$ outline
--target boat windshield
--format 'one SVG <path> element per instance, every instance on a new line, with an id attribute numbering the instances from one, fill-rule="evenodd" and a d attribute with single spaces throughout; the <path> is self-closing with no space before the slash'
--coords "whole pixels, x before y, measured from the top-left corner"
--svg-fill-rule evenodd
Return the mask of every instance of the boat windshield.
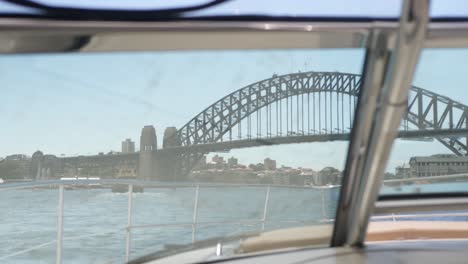
<path id="1" fill-rule="evenodd" d="M 458 49 L 426 49 L 422 51 L 421 57 L 409 95 L 407 112 L 404 116 L 400 129 L 401 138 L 396 140 L 391 157 L 389 161 L 381 194 L 388 195 L 444 193 L 466 193 L 468 189 L 467 181 L 468 177 L 468 95 L 465 91 L 465 85 L 463 66 L 468 57 L 468 48 Z"/>
<path id="2" fill-rule="evenodd" d="M 359 88 L 365 51 L 359 48 L 335 49 L 226 50 L 2 55 L 0 61 L 3 123 L 1 145 L 0 177 L 10 186 L 23 187 L 0 190 L 0 206 L 2 213 L 0 260 L 27 263 L 35 262 L 38 256 L 46 262 L 53 262 L 56 256 L 57 223 L 62 227 L 62 258 L 64 262 L 121 262 L 157 251 L 163 251 L 214 237 L 229 237 L 288 227 L 325 224 L 334 220 L 337 202 Z M 64 207 L 57 221 L 57 204 Z"/>
<path id="3" fill-rule="evenodd" d="M 120 263 L 134 260 L 139 262 L 164 256 L 181 257 L 177 252 L 208 246 L 195 252 L 196 262 L 273 249 L 310 246 L 361 247 L 368 236 L 376 238 L 376 227 L 387 225 L 399 213 L 463 208 L 466 204 L 468 172 L 468 94 L 463 92 L 465 63 L 468 59 L 466 5 L 456 8 L 455 1 L 389 1 L 384 4 L 360 0 L 337 6 L 336 1 L 323 1 L 311 8 L 299 1 L 276 3 L 262 1 L 220 0 L 174 1 L 172 6 L 162 2 L 137 1 L 131 7 L 119 0 L 105 2 L 56 0 L 4 0 L 0 5 L 0 66 L 3 125 L 0 134 L 0 209 L 2 216 L 0 250 L 0 262 L 17 263 L 55 262 L 78 263 Z M 392 235 L 398 240 L 405 231 L 402 223 Z"/>

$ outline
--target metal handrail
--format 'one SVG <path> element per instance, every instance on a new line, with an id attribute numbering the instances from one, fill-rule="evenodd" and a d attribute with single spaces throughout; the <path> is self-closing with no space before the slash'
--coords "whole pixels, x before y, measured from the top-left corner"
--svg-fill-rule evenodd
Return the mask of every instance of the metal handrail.
<path id="1" fill-rule="evenodd" d="M 114 185 L 118 184 L 140 186 L 165 189 L 170 188 L 194 188 L 198 186 L 205 188 L 232 187 L 266 187 L 291 188 L 314 189 L 327 189 L 339 187 L 339 185 L 328 185 L 324 186 L 304 185 L 267 184 L 248 184 L 226 183 L 209 183 L 199 182 L 173 183 L 154 181 L 133 180 L 113 179 L 74 179 L 72 180 L 45 180 L 8 183 L 0 184 L 0 191 L 7 190 L 23 189 L 39 187 L 55 186 L 64 185 L 64 186 L 73 185 L 99 184 L 104 185 Z M 89 178 L 94 178 L 93 176 L 89 176 Z"/>
<path id="2" fill-rule="evenodd" d="M 396 221 L 399 219 L 404 218 L 415 219 L 419 218 L 436 217 L 457 217 L 464 216 L 468 217 L 468 212 L 464 213 L 440 213 L 420 214 L 395 214 L 393 213 L 389 215 L 376 215 L 371 218 L 371 220 L 378 220 L 393 219 L 391 220 Z"/>
<path id="3" fill-rule="evenodd" d="M 165 182 L 113 179 L 95 179 L 98 177 L 82 178 L 62 180 L 46 180 L 15 183 L 8 183 L 0 185 L 0 191 L 36 188 L 49 187 L 58 187 L 59 195 L 58 200 L 57 223 L 57 239 L 24 250 L 0 257 L 0 260 L 32 251 L 32 250 L 56 243 L 56 264 L 62 263 L 62 241 L 71 239 L 69 238 L 63 238 L 63 230 L 64 186 L 70 186 L 96 184 L 100 184 L 105 186 L 116 185 L 128 185 L 127 225 L 125 229 L 126 235 L 125 261 L 130 260 L 131 244 L 131 230 L 136 229 L 175 226 L 173 227 L 192 226 L 192 244 L 196 239 L 197 226 L 201 226 L 225 224 L 262 224 L 261 229 L 265 230 L 265 222 L 290 223 L 307 223 L 312 221 L 286 220 L 279 220 L 267 221 L 268 206 L 271 188 L 291 188 L 314 189 L 321 190 L 322 214 L 322 219 L 318 222 L 328 222 L 324 195 L 324 190 L 334 188 L 337 186 L 310 186 L 288 185 L 262 184 L 197 183 L 169 183 Z M 133 186 L 143 186 L 149 188 L 159 188 L 163 189 L 172 188 L 195 188 L 195 193 L 192 222 L 182 223 L 168 223 L 144 225 L 132 225 L 133 207 Z M 229 188 L 233 187 L 254 188 L 266 188 L 262 219 L 246 219 L 228 220 L 210 221 L 198 222 L 198 200 L 200 188 L 218 188 L 220 187 Z"/>
<path id="4" fill-rule="evenodd" d="M 56 262 L 57 264 L 61 264 L 62 260 L 62 252 L 63 232 L 63 211 L 64 205 L 63 201 L 64 193 L 64 186 L 60 184 L 59 189 L 59 197 L 57 217 L 58 218 L 57 223 L 57 243 L 56 258 Z"/>
<path id="5" fill-rule="evenodd" d="M 439 180 L 449 180 L 464 179 L 468 179 L 468 173 L 461 173 L 457 174 L 441 175 L 437 176 L 417 177 L 406 178 L 402 179 L 394 179 L 384 180 L 383 182 L 384 184 L 391 183 L 410 183 L 426 181 Z"/>
<path id="6" fill-rule="evenodd" d="M 133 185 L 131 184 L 129 185 L 128 186 L 128 204 L 127 219 L 126 238 L 126 242 L 125 261 L 128 262 L 129 260 L 131 244 L 131 229 L 132 225 L 133 205 L 133 194 L 132 196 L 133 190 Z"/>
<path id="7" fill-rule="evenodd" d="M 208 221 L 198 222 L 194 225 L 199 226 L 207 226 L 223 224 L 257 224 L 266 222 L 262 219 L 237 219 L 235 220 L 230 220 Z M 135 225 L 130 228 L 132 229 L 155 228 L 162 227 L 189 227 L 195 224 L 192 222 L 182 222 L 178 223 L 165 223 L 157 224 L 139 225 Z M 289 220 L 273 220 L 268 222 L 281 223 L 307 223 L 312 221 Z"/>
<path id="8" fill-rule="evenodd" d="M 337 187 L 338 186 L 308 186 L 286 185 L 238 184 L 202 183 L 165 183 L 150 181 L 122 180 L 109 180 L 105 179 L 101 180 L 78 179 L 76 180 L 54 180 L 16 183 L 8 183 L 0 185 L 0 191 L 44 187 L 57 186 L 59 194 L 58 198 L 57 223 L 57 239 L 16 252 L 4 256 L 0 256 L 0 260 L 2 260 L 32 251 L 56 243 L 56 263 L 61 263 L 62 259 L 62 241 L 78 239 L 85 237 L 91 237 L 104 234 L 120 232 L 123 230 L 69 237 L 63 237 L 63 210 L 64 206 L 63 193 L 65 190 L 64 186 L 82 185 L 99 183 L 105 185 L 109 185 L 124 184 L 128 186 L 127 225 L 124 230 L 126 234 L 126 239 L 125 260 L 128 261 L 130 257 L 131 247 L 131 231 L 134 229 L 157 228 L 162 227 L 192 227 L 192 242 L 195 242 L 197 229 L 200 226 L 205 226 L 225 224 L 261 224 L 261 230 L 264 231 L 266 222 L 280 223 L 298 223 L 305 224 L 315 222 L 313 221 L 289 220 L 268 220 L 268 206 L 272 187 L 316 189 L 320 190 L 321 195 L 322 213 L 322 219 L 317 222 L 323 223 L 331 223 L 335 220 L 329 217 L 327 210 L 329 203 L 328 199 L 325 199 L 325 190 Z M 134 184 L 136 185 L 154 188 L 195 188 L 195 193 L 192 222 L 167 223 L 138 225 L 132 225 L 133 207 L 133 190 Z M 258 219 L 242 219 L 210 221 L 198 221 L 199 193 L 201 188 L 217 188 L 220 187 L 261 187 L 266 189 L 262 218 Z M 468 213 L 449 213 L 421 214 L 417 215 L 413 214 L 400 215 L 396 214 L 382 215 L 373 216 L 370 220 L 383 220 L 390 219 L 393 221 L 404 218 L 442 217 L 459 216 L 468 216 Z"/>
<path id="9" fill-rule="evenodd" d="M 409 218 L 440 217 L 449 217 L 464 216 L 468 217 L 468 213 L 440 213 L 436 214 L 419 214 L 417 215 L 413 214 L 397 215 L 399 214 L 383 215 L 379 215 L 371 217 L 371 221 L 376 220 L 385 220 L 390 219 L 394 222 L 398 221 L 399 218 Z M 0 256 L 0 261 L 16 256 L 33 251 L 34 250 L 57 243 L 56 239 L 47 242 L 24 249 L 4 256 Z M 190 221 L 185 223 L 175 223 L 161 224 L 139 225 L 135 225 L 130 228 L 134 229 L 146 228 L 169 227 L 189 227 L 193 225 Z M 207 225 L 230 224 L 257 224 L 263 222 L 260 220 L 239 220 L 235 221 L 220 221 L 202 222 L 198 222 L 197 225 Z M 118 232 L 125 231 L 128 229 L 120 229 L 116 231 L 96 233 L 84 235 L 75 236 L 71 237 L 63 237 L 63 240 L 66 241 L 108 234 L 116 233 Z M 270 222 L 281 223 L 303 223 L 307 225 L 308 221 L 281 220 L 274 220 Z M 331 218 L 320 220 L 321 223 L 333 223 L 335 219 Z"/>
<path id="10" fill-rule="evenodd" d="M 50 245 L 51 245 L 58 242 L 55 239 L 50 241 L 37 245 L 18 251 L 7 255 L 1 256 L 0 257 L 0 261 L 3 260 L 16 256 L 33 251 L 34 250 Z M 120 228 L 119 230 L 96 233 L 89 234 L 85 235 L 81 235 L 68 237 L 63 237 L 63 240 L 67 241 L 97 236 L 101 235 L 117 233 L 122 231 Z"/>

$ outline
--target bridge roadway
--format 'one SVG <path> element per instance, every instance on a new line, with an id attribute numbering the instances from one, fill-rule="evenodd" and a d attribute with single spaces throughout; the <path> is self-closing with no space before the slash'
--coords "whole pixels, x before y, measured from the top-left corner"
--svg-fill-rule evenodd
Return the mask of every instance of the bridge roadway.
<path id="1" fill-rule="evenodd" d="M 208 143 L 184 146 L 176 147 L 168 147 L 154 151 L 155 156 L 170 154 L 195 153 L 203 153 L 227 151 L 234 149 L 253 147 L 269 146 L 286 144 L 322 142 L 335 141 L 346 141 L 350 138 L 350 133 L 335 134 L 296 135 L 279 137 L 263 138 L 257 138 L 245 139 L 221 142 Z M 468 133 L 468 129 L 440 129 L 438 130 L 416 130 L 400 131 L 397 137 L 404 139 L 418 139 L 444 137 L 451 137 L 466 136 Z M 59 158 L 65 162 L 80 161 L 96 161 L 121 160 L 138 159 L 139 152 L 133 153 L 121 153 L 109 155 L 96 155 L 68 157 Z"/>
<path id="2" fill-rule="evenodd" d="M 337 133 L 335 134 L 296 135 L 266 138 L 256 138 L 236 140 L 221 142 L 208 143 L 184 146 L 164 148 L 156 151 L 156 155 L 167 154 L 180 154 L 189 152 L 200 153 L 227 151 L 234 149 L 253 147 L 267 146 L 284 144 L 307 143 L 317 142 L 340 141 L 348 141 L 351 133 Z M 398 138 L 407 139 L 418 139 L 444 137 L 451 137 L 466 136 L 468 133 L 468 129 L 440 129 L 436 130 L 414 130 L 400 131 L 398 134 Z"/>

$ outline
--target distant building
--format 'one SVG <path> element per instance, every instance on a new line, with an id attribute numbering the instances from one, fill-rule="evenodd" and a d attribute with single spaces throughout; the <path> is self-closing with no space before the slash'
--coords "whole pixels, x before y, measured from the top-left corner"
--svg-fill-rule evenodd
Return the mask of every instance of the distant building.
<path id="1" fill-rule="evenodd" d="M 412 157 L 409 162 L 410 166 L 410 172 L 412 177 L 423 177 L 436 176 L 456 174 L 464 173 L 468 173 L 468 156 L 459 156 L 448 154 L 436 154 L 438 155 Z"/>
<path id="2" fill-rule="evenodd" d="M 264 159 L 264 168 L 265 170 L 269 170 L 273 171 L 276 170 L 276 160 L 273 160 L 269 158 L 265 158 L 267 159 Z"/>
<path id="3" fill-rule="evenodd" d="M 238 165 L 238 159 L 233 157 L 232 157 L 230 158 L 229 158 L 227 163 L 229 168 L 230 168 L 234 167 Z"/>
<path id="4" fill-rule="evenodd" d="M 137 176 L 137 166 L 136 162 L 131 160 L 127 160 L 127 161 L 120 161 L 116 167 L 116 173 L 115 177 L 120 178 L 136 178 Z"/>
<path id="5" fill-rule="evenodd" d="M 5 158 L 5 160 L 16 161 L 28 160 L 31 158 L 26 155 L 22 154 L 12 154 L 14 155 L 10 155 Z"/>
<path id="6" fill-rule="evenodd" d="M 122 148 L 121 152 L 124 153 L 134 153 L 135 151 L 135 142 L 131 141 L 131 139 L 127 138 L 126 140 L 122 142 Z"/>
<path id="7" fill-rule="evenodd" d="M 216 155 L 212 157 L 212 162 L 218 164 L 224 164 L 225 162 L 224 163 L 224 158 L 221 156 Z"/>
<path id="8" fill-rule="evenodd" d="M 333 167 L 326 167 L 317 173 L 314 179 L 314 184 L 319 186 L 324 185 L 332 185 L 339 184 L 341 179 L 341 172 L 337 169 Z"/>
<path id="9" fill-rule="evenodd" d="M 300 186 L 305 185 L 306 180 L 305 182 L 306 177 L 303 174 L 299 173 L 289 174 L 289 184 L 292 185 L 298 185 Z M 296 172 L 301 172 L 299 171 L 298 171 Z"/>
<path id="10" fill-rule="evenodd" d="M 314 179 L 316 178 L 317 172 L 312 169 L 302 169 L 300 174 L 304 177 L 304 185 L 313 185 L 315 184 Z"/>
<path id="11" fill-rule="evenodd" d="M 264 171 L 265 169 L 264 164 L 260 163 L 256 163 L 258 164 L 250 164 L 249 163 L 248 168 L 254 171 Z"/>
<path id="12" fill-rule="evenodd" d="M 406 164 L 405 164 L 401 166 L 397 166 L 395 169 L 395 178 L 400 179 L 409 178 L 411 175 L 411 168 Z"/>
<path id="13" fill-rule="evenodd" d="M 211 162 L 206 162 L 206 164 L 205 169 L 211 170 L 209 169 L 223 170 L 227 168 L 227 165 L 222 156 L 221 156 L 216 155 L 211 158 Z"/>

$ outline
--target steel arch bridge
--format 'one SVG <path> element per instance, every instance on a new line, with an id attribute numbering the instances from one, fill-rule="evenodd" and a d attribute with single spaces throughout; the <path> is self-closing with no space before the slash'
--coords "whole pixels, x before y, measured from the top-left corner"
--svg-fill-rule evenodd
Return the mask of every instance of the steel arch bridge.
<path id="1" fill-rule="evenodd" d="M 236 144 L 242 147 L 259 144 L 257 142 L 283 142 L 287 139 L 294 139 L 290 142 L 313 141 L 321 137 L 327 140 L 341 140 L 348 135 L 352 126 L 354 112 L 361 85 L 361 75 L 335 72 L 314 72 L 310 71 L 283 75 L 275 75 L 242 88 L 222 98 L 202 111 L 177 131 L 172 146 L 179 146 L 187 148 L 204 145 L 223 144 L 227 149 L 235 148 Z M 429 131 L 455 130 L 468 128 L 468 107 L 445 96 L 413 86 L 410 91 L 407 112 L 402 123 L 402 130 L 423 134 Z M 451 136 L 440 136 L 434 137 L 457 156 L 468 156 L 468 137 L 463 138 Z M 190 170 L 206 151 L 198 151 L 182 154 L 184 172 Z"/>

